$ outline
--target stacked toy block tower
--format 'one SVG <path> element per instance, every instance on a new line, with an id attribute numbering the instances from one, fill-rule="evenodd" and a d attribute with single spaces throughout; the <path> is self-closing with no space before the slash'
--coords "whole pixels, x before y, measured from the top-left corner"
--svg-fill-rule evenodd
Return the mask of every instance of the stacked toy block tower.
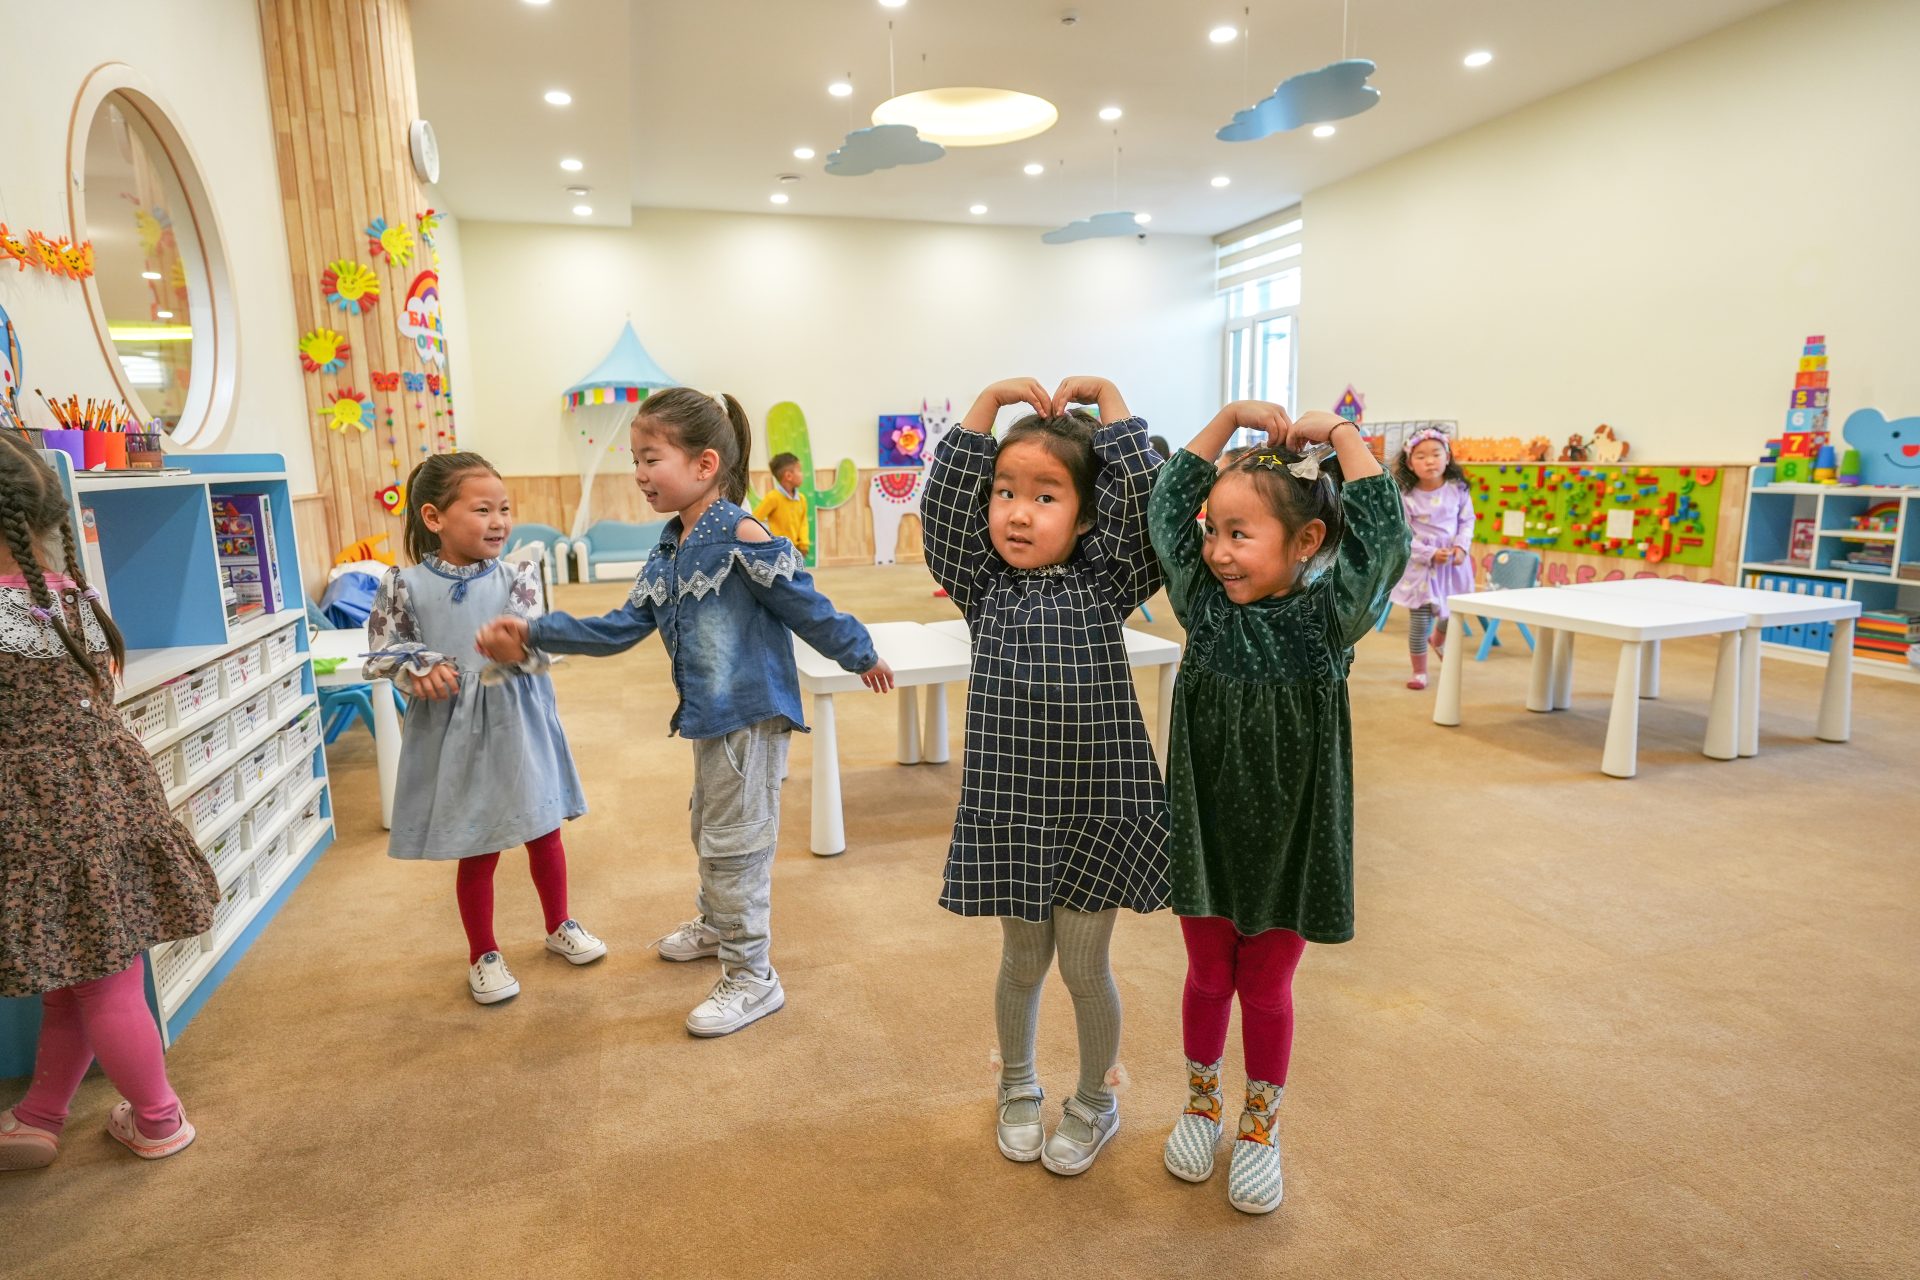
<path id="1" fill-rule="evenodd" d="M 1798 368 L 1782 435 L 1774 483 L 1806 483 L 1814 481 L 1816 463 L 1829 447 L 1828 435 L 1829 395 L 1827 359 L 1824 335 L 1810 335 L 1806 340 Z"/>

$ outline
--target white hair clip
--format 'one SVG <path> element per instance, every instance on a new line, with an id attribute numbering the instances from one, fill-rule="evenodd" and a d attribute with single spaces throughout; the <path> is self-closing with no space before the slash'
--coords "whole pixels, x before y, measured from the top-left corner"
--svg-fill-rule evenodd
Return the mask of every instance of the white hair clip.
<path id="1" fill-rule="evenodd" d="M 1323 442 L 1310 447 L 1298 461 L 1288 464 L 1287 468 L 1290 473 L 1301 480 L 1311 483 L 1317 481 L 1321 473 L 1321 464 L 1334 455 L 1336 451 L 1331 442 Z"/>

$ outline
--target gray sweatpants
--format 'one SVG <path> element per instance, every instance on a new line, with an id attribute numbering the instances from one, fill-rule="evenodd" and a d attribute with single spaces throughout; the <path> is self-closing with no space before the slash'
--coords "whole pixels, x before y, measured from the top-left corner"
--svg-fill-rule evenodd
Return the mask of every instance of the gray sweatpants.
<path id="1" fill-rule="evenodd" d="M 694 739 L 695 779 L 690 804 L 692 837 L 701 870 L 695 909 L 720 936 L 720 958 L 726 973 L 745 972 L 763 980 L 774 973 L 769 960 L 772 864 L 778 835 L 780 786 L 785 776 L 790 734 L 784 720 L 770 719 L 714 739 Z"/>

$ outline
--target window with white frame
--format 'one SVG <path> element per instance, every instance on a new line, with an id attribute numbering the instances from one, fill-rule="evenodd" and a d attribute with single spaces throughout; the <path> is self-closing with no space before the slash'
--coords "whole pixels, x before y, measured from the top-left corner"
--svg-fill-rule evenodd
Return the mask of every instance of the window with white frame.
<path id="1" fill-rule="evenodd" d="M 1297 205 L 1216 236 L 1216 287 L 1225 303 L 1224 351 L 1225 395 L 1226 400 L 1256 399 L 1279 404 L 1295 413 L 1303 221 Z M 1236 437 L 1234 444 L 1249 443 Z"/>

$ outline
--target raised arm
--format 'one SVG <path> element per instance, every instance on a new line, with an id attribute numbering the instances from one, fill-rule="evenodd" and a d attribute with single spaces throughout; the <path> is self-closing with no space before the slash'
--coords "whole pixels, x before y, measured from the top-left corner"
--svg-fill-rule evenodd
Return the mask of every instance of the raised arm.
<path id="1" fill-rule="evenodd" d="M 1075 403 L 1098 403 L 1102 425 L 1094 432 L 1093 449 L 1100 465 L 1095 484 L 1094 526 L 1081 544 L 1123 618 L 1153 595 L 1162 586 L 1163 574 L 1148 531 L 1147 511 L 1160 461 L 1150 448 L 1145 420 L 1131 416 L 1117 388 L 1107 379 L 1073 377 L 1060 384 L 1051 406 L 1057 417 Z"/>
<path id="2" fill-rule="evenodd" d="M 1158 469 L 1147 511 L 1147 522 L 1152 546 L 1160 563 L 1172 608 L 1181 625 L 1189 627 L 1201 596 L 1210 583 L 1216 591 L 1219 587 L 1203 564 L 1198 517 L 1217 476 L 1215 467 L 1190 449 L 1182 449 Z"/>
<path id="3" fill-rule="evenodd" d="M 1000 566 L 988 530 L 986 509 L 996 450 L 991 434 L 997 411 L 1006 404 L 1031 403 L 1041 413 L 1049 412 L 1049 399 L 1036 381 L 1028 378 L 1003 380 L 984 389 L 958 425 L 962 429 L 949 432 L 940 445 L 928 473 L 921 509 L 924 550 L 931 573 L 964 614 L 970 611 L 986 578 Z"/>

